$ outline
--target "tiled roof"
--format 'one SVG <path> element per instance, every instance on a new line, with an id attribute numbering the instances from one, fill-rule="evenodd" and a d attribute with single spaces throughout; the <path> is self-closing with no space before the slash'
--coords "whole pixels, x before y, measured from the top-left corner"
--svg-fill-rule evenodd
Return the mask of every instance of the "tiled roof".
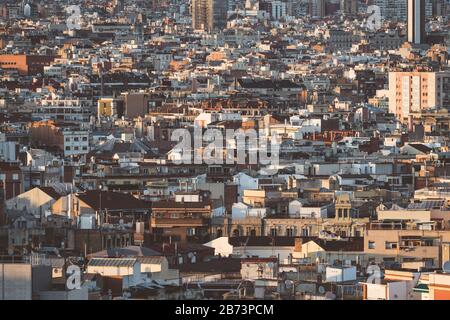
<path id="1" fill-rule="evenodd" d="M 109 191 L 89 190 L 84 193 L 78 194 L 78 198 L 87 204 L 95 210 L 98 210 L 100 207 L 100 192 L 101 194 L 101 209 L 118 210 L 143 209 L 150 209 L 150 203 L 140 200 L 129 194 L 117 192 Z"/>
<path id="2" fill-rule="evenodd" d="M 321 239 L 317 238 L 313 241 L 326 251 L 329 252 L 335 252 L 339 251 L 350 252 L 355 252 L 364 251 L 364 237 L 354 238 L 349 238 L 345 240 L 331 240 Z"/>
<path id="3" fill-rule="evenodd" d="M 138 257 L 138 261 L 139 261 L 143 264 L 162 264 L 165 259 L 165 257 L 161 256 L 154 256 L 152 257 Z"/>
<path id="4" fill-rule="evenodd" d="M 435 208 L 441 208 L 444 204 L 444 200 L 426 200 L 419 203 L 412 203 L 408 205 L 407 209 L 412 210 L 429 210 Z"/>
<path id="5" fill-rule="evenodd" d="M 414 148 L 423 153 L 429 153 L 432 149 L 423 144 L 410 144 L 408 145 Z"/>
<path id="6" fill-rule="evenodd" d="M 56 200 L 60 198 L 61 196 L 54 188 L 50 187 L 42 187 L 42 186 L 38 188 L 52 198 Z"/>

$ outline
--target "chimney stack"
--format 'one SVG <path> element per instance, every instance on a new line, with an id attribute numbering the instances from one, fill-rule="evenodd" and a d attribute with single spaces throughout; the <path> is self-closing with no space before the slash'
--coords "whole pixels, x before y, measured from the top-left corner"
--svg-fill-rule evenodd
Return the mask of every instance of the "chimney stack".
<path id="1" fill-rule="evenodd" d="M 295 238 L 295 244 L 294 251 L 297 252 L 302 252 L 302 245 L 303 243 L 302 238 Z"/>

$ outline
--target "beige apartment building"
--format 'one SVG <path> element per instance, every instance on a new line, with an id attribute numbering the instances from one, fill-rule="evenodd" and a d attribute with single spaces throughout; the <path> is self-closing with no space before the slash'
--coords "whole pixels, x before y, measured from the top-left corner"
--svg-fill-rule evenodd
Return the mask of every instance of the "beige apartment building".
<path id="1" fill-rule="evenodd" d="M 378 263 L 395 261 L 400 263 L 413 262 L 423 262 L 430 267 L 441 267 L 443 262 L 447 261 L 449 256 L 450 232 L 450 212 L 442 200 L 436 201 L 424 201 L 420 203 L 412 203 L 406 208 L 402 208 L 397 206 L 390 209 L 380 207 L 377 211 L 378 221 L 373 221 L 369 224 L 364 237 L 364 250 L 368 258 Z"/>
<path id="2" fill-rule="evenodd" d="M 366 231 L 364 239 L 364 251 L 369 261 L 373 261 L 377 263 L 394 261 L 402 263 L 408 262 L 419 261 L 425 262 L 429 267 L 441 267 L 449 255 L 450 230 L 435 230 L 401 229 L 393 227 L 393 229 L 373 228 L 373 226 Z"/>
<path id="3" fill-rule="evenodd" d="M 398 120 L 405 123 L 411 113 L 419 113 L 423 110 L 429 109 L 433 107 L 450 107 L 450 72 L 423 72 L 416 71 L 412 72 L 389 72 L 389 112 L 395 114 Z"/>

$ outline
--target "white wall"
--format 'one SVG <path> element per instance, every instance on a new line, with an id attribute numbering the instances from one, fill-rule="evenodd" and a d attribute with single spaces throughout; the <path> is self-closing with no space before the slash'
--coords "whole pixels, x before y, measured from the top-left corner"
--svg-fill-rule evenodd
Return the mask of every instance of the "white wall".
<path id="1" fill-rule="evenodd" d="M 407 285 L 406 281 L 401 281 L 399 282 L 392 282 L 388 283 L 388 299 L 391 300 L 406 300 L 407 298 Z"/>
<path id="2" fill-rule="evenodd" d="M 241 197 L 243 194 L 243 190 L 254 190 L 258 189 L 258 179 L 253 178 L 243 173 L 239 173 L 233 177 L 233 182 L 237 184 L 238 186 L 238 195 Z M 241 198 L 238 199 L 241 200 Z"/>
<path id="3" fill-rule="evenodd" d="M 256 256 L 262 258 L 266 258 L 274 256 L 278 257 L 279 254 L 280 260 L 281 261 L 288 258 L 293 252 L 294 247 L 252 247 L 246 246 L 248 247 L 233 247 L 233 255 L 246 256 Z"/>
<path id="4" fill-rule="evenodd" d="M 266 279 L 275 279 L 277 271 L 276 268 L 276 263 L 269 262 L 269 263 L 265 262 L 259 263 L 247 263 L 243 262 L 241 265 L 241 273 L 242 279 L 249 280 L 253 280 L 261 278 Z M 261 265 L 263 267 L 261 275 L 258 271 Z"/>
<path id="5" fill-rule="evenodd" d="M 367 299 L 370 300 L 385 300 L 386 298 L 386 285 L 378 284 L 367 283 L 366 285 L 367 289 Z"/>
<path id="6" fill-rule="evenodd" d="M 300 215 L 300 211 L 302 207 L 302 203 L 297 200 L 294 200 L 289 203 L 289 216 L 294 217 L 296 217 Z"/>
<path id="7" fill-rule="evenodd" d="M 356 267 L 343 268 L 339 268 L 327 267 L 326 270 L 326 281 L 329 282 L 343 282 L 347 281 L 356 280 Z"/>
<path id="8" fill-rule="evenodd" d="M 233 254 L 233 246 L 229 244 L 228 239 L 228 237 L 220 237 L 204 244 L 206 246 L 211 247 L 215 249 L 215 255 L 219 255 L 220 254 L 222 256 L 227 257 L 232 254 Z"/>
<path id="9" fill-rule="evenodd" d="M 54 199 L 38 188 L 33 188 L 33 189 L 23 193 L 17 196 L 6 201 L 5 204 L 6 208 L 12 210 L 22 210 L 26 209 L 27 212 L 32 214 L 36 217 L 39 217 L 41 213 L 44 214 L 46 210 L 49 210 L 51 206 L 55 201 Z"/>

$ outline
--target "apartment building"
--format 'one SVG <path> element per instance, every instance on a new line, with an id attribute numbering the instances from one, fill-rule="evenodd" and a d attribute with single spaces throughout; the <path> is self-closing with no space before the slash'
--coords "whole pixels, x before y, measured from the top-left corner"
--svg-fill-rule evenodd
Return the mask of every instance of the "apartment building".
<path id="1" fill-rule="evenodd" d="M 104 118 L 120 118 L 123 116 L 124 112 L 125 105 L 124 98 L 122 97 L 115 98 L 113 97 L 106 97 L 104 98 L 100 98 L 97 102 L 97 115 L 99 119 Z"/>
<path id="2" fill-rule="evenodd" d="M 90 137 L 89 131 L 73 130 L 64 130 L 62 133 L 64 141 L 64 145 L 63 148 L 65 157 L 86 154 L 89 152 L 89 135 Z"/>
<path id="3" fill-rule="evenodd" d="M 192 3 L 192 25 L 193 29 L 198 30 L 205 30 L 209 32 L 219 29 L 225 28 L 227 19 L 228 4 L 228 0 L 193 0 Z"/>
<path id="4" fill-rule="evenodd" d="M 450 107 L 450 72 L 424 72 L 415 71 L 411 72 L 389 72 L 389 112 L 394 114 L 402 122 L 406 122 L 409 116 L 414 113 L 419 113 L 427 109 L 444 107 L 446 108 Z"/>
<path id="5" fill-rule="evenodd" d="M 318 18 L 322 18 L 326 16 L 326 1 L 324 0 L 309 0 L 309 14 L 314 17 Z"/>
<path id="6" fill-rule="evenodd" d="M 364 252 L 367 256 L 368 260 L 378 263 L 390 264 L 396 262 L 407 262 L 420 261 L 424 262 L 426 266 L 433 267 L 439 267 L 442 265 L 443 255 L 448 248 L 447 244 L 450 242 L 450 230 L 432 230 L 408 229 L 403 223 L 388 222 L 383 223 L 371 223 L 364 236 Z"/>
<path id="7" fill-rule="evenodd" d="M 38 147 L 56 147 L 65 157 L 85 154 L 89 153 L 90 135 L 89 131 L 77 129 L 77 126 L 58 124 L 50 120 L 48 121 L 41 121 L 32 123 L 29 129 L 30 137 L 33 144 Z"/>
<path id="8" fill-rule="evenodd" d="M 382 17 L 384 20 L 399 21 L 405 21 L 407 18 L 407 1 L 389 0 L 374 0 L 374 4 L 380 7 Z"/>
<path id="9" fill-rule="evenodd" d="M 5 200 L 12 198 L 20 194 L 24 191 L 23 188 L 23 175 L 22 171 L 18 165 L 12 163 L 0 162 L 0 181 L 2 181 L 3 185 L 4 194 Z"/>
<path id="10" fill-rule="evenodd" d="M 342 9 L 343 13 L 351 15 L 355 15 L 358 14 L 359 6 L 359 1 L 357 0 L 341 0 L 340 3 L 341 11 Z"/>
<path id="11" fill-rule="evenodd" d="M 205 240 L 209 232 L 211 225 L 212 204 L 208 197 L 192 198 L 188 192 L 182 194 L 178 194 L 178 198 L 174 200 L 166 200 L 153 202 L 152 207 L 152 216 L 150 220 L 150 232 L 154 239 L 174 241 L 191 241 L 197 239 Z"/>
<path id="12" fill-rule="evenodd" d="M 91 115 L 93 114 L 93 101 L 87 98 L 77 98 L 58 96 L 54 95 L 42 99 L 38 102 L 35 110 L 33 113 L 33 117 L 45 120 L 53 120 L 61 122 L 82 123 L 85 125 L 89 124 Z"/>

